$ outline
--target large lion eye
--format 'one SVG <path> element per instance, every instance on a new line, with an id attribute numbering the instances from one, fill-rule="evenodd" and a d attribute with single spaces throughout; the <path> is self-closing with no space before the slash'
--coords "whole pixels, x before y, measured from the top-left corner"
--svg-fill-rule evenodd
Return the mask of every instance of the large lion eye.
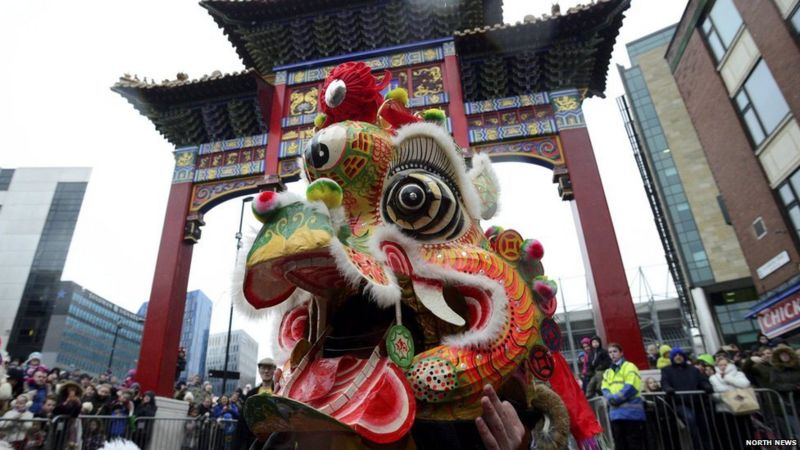
<path id="1" fill-rule="evenodd" d="M 308 167 L 320 172 L 329 170 L 336 166 L 344 153 L 344 150 L 346 145 L 347 133 L 345 128 L 337 125 L 332 125 L 315 134 L 307 146 L 304 155 L 305 160 Z"/>
<path id="2" fill-rule="evenodd" d="M 398 174 L 388 181 L 382 201 L 382 209 L 384 219 L 399 226 L 403 232 L 413 237 L 425 240 L 452 239 L 458 236 L 465 228 L 465 220 L 458 200 L 448 185 L 435 175 L 419 171 L 412 171 Z"/>

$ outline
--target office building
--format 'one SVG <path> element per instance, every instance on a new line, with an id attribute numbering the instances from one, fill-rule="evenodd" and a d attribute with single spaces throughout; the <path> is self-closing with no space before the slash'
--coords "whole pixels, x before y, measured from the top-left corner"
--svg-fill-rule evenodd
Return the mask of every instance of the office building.
<path id="1" fill-rule="evenodd" d="M 51 302 L 53 306 L 42 351 L 43 363 L 49 367 L 76 368 L 94 375 L 104 372 L 109 369 L 122 381 L 128 370 L 135 368 L 139 354 L 144 323 L 141 317 L 101 297 L 71 281 L 59 282 L 58 288 Z"/>
<path id="2" fill-rule="evenodd" d="M 798 248 L 800 224 L 800 127 L 797 120 L 800 109 L 800 50 L 798 46 L 798 2 L 794 0 L 767 0 L 756 2 L 725 0 L 708 1 L 690 0 L 667 48 L 666 61 L 695 130 L 720 196 L 719 201 L 735 234 L 759 300 L 750 310 L 750 315 L 758 318 L 760 329 L 771 337 L 789 337 L 800 325 L 796 302 L 800 303 L 800 252 Z"/>
<path id="3" fill-rule="evenodd" d="M 256 366 L 258 358 L 258 343 L 248 334 L 241 330 L 232 330 L 230 338 L 230 344 L 227 371 L 232 372 L 239 372 L 240 376 L 238 380 L 227 379 L 225 393 L 230 393 L 238 387 L 243 387 L 247 384 L 255 385 Z M 209 337 L 208 354 L 206 361 L 208 370 L 223 370 L 225 361 L 226 345 L 228 332 L 214 333 Z M 222 386 L 223 378 L 205 378 L 212 383 L 216 395 L 223 394 Z"/>
<path id="4" fill-rule="evenodd" d="M 87 168 L 20 168 L 0 170 L 0 310 L 5 313 L 0 315 L 0 338 L 3 347 L 14 357 L 25 358 L 30 352 L 42 350 L 49 321 L 59 284 L 91 170 Z"/>
<path id="5" fill-rule="evenodd" d="M 675 32 L 674 25 L 627 44 L 630 68 L 618 66 L 625 90 L 625 97 L 618 100 L 661 239 L 670 270 L 676 283 L 689 328 L 698 328 L 708 352 L 716 351 L 724 342 L 750 346 L 756 339 L 758 327 L 756 321 L 745 318 L 747 311 L 757 303 L 758 297 L 740 246 L 702 146 L 664 55 Z"/>
<path id="6" fill-rule="evenodd" d="M 183 319 L 180 344 L 186 351 L 186 368 L 179 374 L 178 379 L 188 380 L 193 374 L 198 374 L 202 377 L 206 377 L 206 359 L 208 344 L 210 323 L 213 305 L 210 299 L 200 290 L 195 290 L 187 293 Z M 144 302 L 137 313 L 141 318 L 146 318 L 148 302 Z"/>

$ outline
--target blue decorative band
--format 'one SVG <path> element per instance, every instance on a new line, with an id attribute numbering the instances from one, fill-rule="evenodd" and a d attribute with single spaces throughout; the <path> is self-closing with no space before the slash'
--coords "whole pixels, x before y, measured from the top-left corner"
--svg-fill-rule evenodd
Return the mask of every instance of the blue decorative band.
<path id="1" fill-rule="evenodd" d="M 202 155 L 211 153 L 227 151 L 258 146 L 263 146 L 267 144 L 267 134 L 250 136 L 227 140 L 201 144 L 199 148 L 199 154 Z"/>
<path id="2" fill-rule="evenodd" d="M 487 112 L 497 111 L 507 109 L 512 109 L 530 106 L 548 104 L 551 100 L 546 92 L 542 92 L 525 95 L 465 103 L 465 113 L 469 115 Z"/>
<path id="3" fill-rule="evenodd" d="M 265 164 L 265 160 L 260 160 L 242 164 L 229 165 L 212 168 L 196 170 L 194 176 L 194 182 L 208 181 L 256 174 L 264 172 Z"/>
<path id="4" fill-rule="evenodd" d="M 525 137 L 540 136 L 555 133 L 557 129 L 554 119 L 547 119 L 511 125 L 488 127 L 470 128 L 469 133 L 469 143 L 476 144 Z"/>

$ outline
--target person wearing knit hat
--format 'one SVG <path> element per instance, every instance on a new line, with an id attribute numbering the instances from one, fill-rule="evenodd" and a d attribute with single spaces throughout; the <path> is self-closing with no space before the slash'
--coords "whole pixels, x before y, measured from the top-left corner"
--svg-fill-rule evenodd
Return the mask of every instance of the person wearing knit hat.
<path id="1" fill-rule="evenodd" d="M 714 358 L 712 355 L 708 354 L 702 354 L 697 357 L 697 358 L 700 362 L 701 361 L 707 365 L 712 366 L 716 365 L 715 364 Z"/>
<path id="2" fill-rule="evenodd" d="M 675 347 L 669 352 L 671 364 L 661 369 L 661 383 L 662 389 L 670 399 L 674 401 L 673 407 L 677 416 L 685 423 L 691 436 L 694 449 L 711 449 L 709 439 L 711 427 L 710 422 L 711 418 L 706 414 L 708 408 L 703 407 L 709 402 L 705 394 L 680 394 L 679 398 L 675 399 L 676 392 L 693 391 L 703 391 L 710 394 L 713 390 L 708 378 L 692 365 L 688 363 L 688 357 L 685 351 L 680 347 Z"/>
<path id="3" fill-rule="evenodd" d="M 669 345 L 664 344 L 659 347 L 659 352 L 660 356 L 657 361 L 657 369 L 662 369 L 670 365 L 670 353 L 672 349 Z"/>
<path id="4" fill-rule="evenodd" d="M 583 337 L 580 341 L 583 350 L 579 356 L 579 363 L 580 373 L 584 395 L 586 394 L 589 383 L 592 377 L 590 369 L 591 354 L 592 356 L 591 341 L 588 337 Z"/>
<path id="5" fill-rule="evenodd" d="M 600 388 L 605 370 L 611 366 L 612 361 L 607 350 L 602 347 L 602 339 L 598 336 L 593 336 L 590 341 L 591 343 L 591 355 L 589 369 L 591 376 L 586 393 L 587 397 L 591 398 L 597 395 L 601 395 Z"/>

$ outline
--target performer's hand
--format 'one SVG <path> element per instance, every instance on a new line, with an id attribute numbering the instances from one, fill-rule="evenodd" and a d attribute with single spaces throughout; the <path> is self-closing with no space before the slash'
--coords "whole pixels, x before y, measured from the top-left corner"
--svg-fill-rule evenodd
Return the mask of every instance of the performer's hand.
<path id="1" fill-rule="evenodd" d="M 491 385 L 487 384 L 484 388 L 481 403 L 484 412 L 481 417 L 476 418 L 476 425 L 484 445 L 489 450 L 517 450 L 523 441 L 525 429 L 512 405 L 506 401 L 501 402 Z"/>

